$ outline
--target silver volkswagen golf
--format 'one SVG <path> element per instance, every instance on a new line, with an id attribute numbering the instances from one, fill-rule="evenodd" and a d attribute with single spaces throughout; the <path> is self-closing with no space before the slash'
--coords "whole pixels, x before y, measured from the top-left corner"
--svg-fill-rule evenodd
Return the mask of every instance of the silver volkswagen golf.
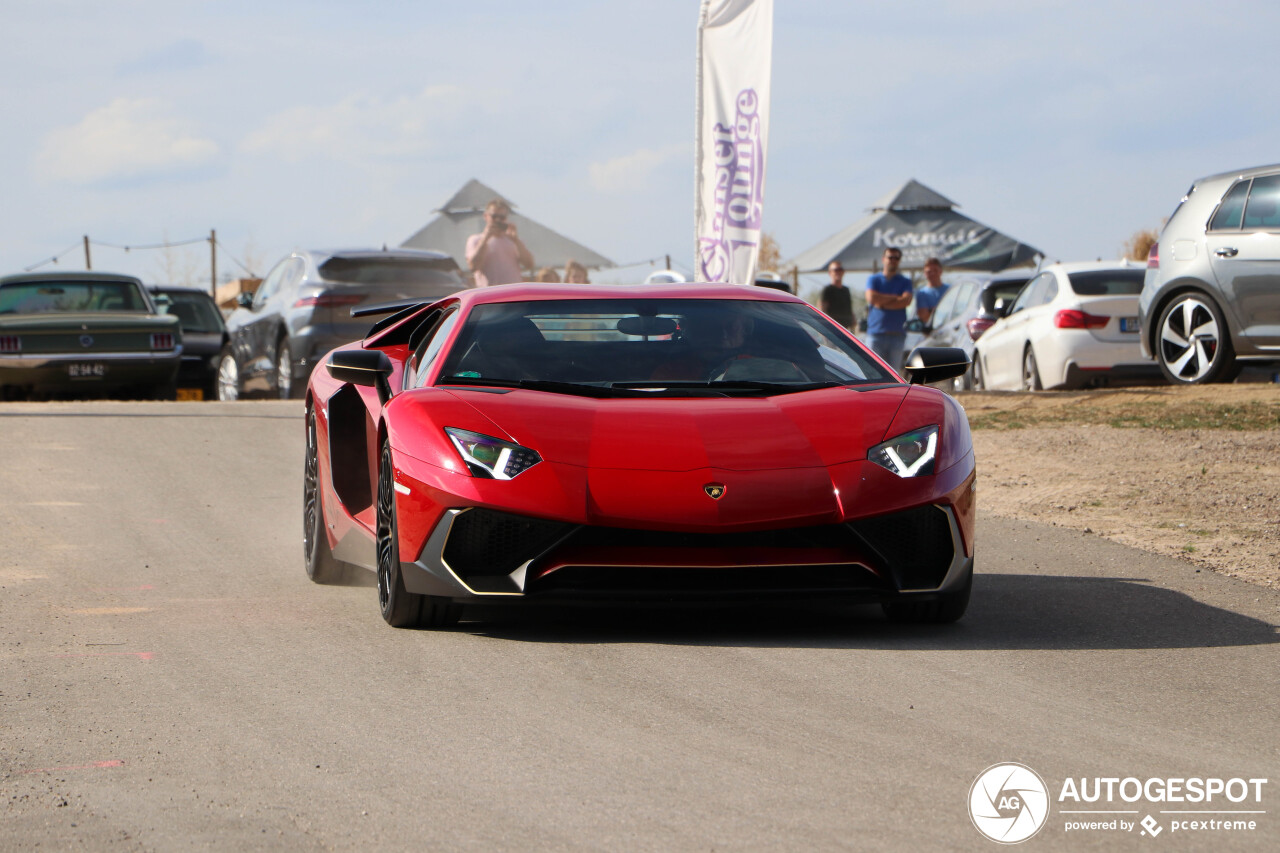
<path id="1" fill-rule="evenodd" d="M 1185 195 L 1150 252 L 1139 308 L 1143 354 L 1155 358 L 1170 382 L 1185 384 L 1232 381 L 1246 361 L 1280 361 L 1280 168 L 1279 164 L 1218 174 L 1197 180 Z"/>

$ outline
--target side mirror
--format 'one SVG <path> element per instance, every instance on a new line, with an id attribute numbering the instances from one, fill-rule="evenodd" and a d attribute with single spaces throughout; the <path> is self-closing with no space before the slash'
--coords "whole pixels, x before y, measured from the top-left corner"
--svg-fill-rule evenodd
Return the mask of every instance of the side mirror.
<path id="1" fill-rule="evenodd" d="M 254 298 L 254 292 L 249 292 L 245 291 L 240 293 L 236 297 L 236 304 L 240 307 L 248 309 L 252 306 Z"/>
<path id="2" fill-rule="evenodd" d="M 391 396 L 389 379 L 393 371 L 393 366 L 384 352 L 380 350 L 353 349 L 355 350 L 337 350 L 331 353 L 326 362 L 326 369 L 333 378 L 341 382 L 377 389 L 381 400 L 384 405 Z"/>
<path id="3" fill-rule="evenodd" d="M 961 376 L 971 367 L 971 361 L 963 349 L 950 347 L 917 347 L 910 354 L 903 369 L 911 384 L 930 384 Z"/>

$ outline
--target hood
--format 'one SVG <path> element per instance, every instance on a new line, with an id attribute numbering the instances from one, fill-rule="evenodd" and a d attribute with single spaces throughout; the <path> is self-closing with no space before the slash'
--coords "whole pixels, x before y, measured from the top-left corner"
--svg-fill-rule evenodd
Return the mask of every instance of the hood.
<path id="1" fill-rule="evenodd" d="M 448 392 L 471 406 L 505 432 L 508 439 L 534 449 L 548 461 L 596 469 L 675 472 L 714 468 L 729 471 L 757 471 L 829 466 L 865 458 L 867 447 L 881 441 L 908 390 L 904 385 L 860 391 L 844 387 L 757 398 L 587 398 L 527 390 L 498 393 L 452 388 Z"/>

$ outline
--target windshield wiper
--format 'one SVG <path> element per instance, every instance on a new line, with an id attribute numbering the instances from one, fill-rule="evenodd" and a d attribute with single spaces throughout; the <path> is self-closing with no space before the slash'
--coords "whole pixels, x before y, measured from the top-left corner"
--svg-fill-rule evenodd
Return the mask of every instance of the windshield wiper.
<path id="1" fill-rule="evenodd" d="M 633 396 L 620 390 L 605 386 L 546 380 L 523 379 L 519 380 L 454 376 L 440 379 L 436 384 L 443 386 L 475 386 L 534 390 L 601 398 L 624 396 Z"/>
<path id="2" fill-rule="evenodd" d="M 610 387 L 616 389 L 661 391 L 669 389 L 674 390 L 707 390 L 719 392 L 752 391 L 788 393 L 843 386 L 841 382 L 829 381 L 802 383 L 779 383 L 749 380 L 675 381 L 650 380 L 646 381 L 624 382 L 612 383 Z"/>

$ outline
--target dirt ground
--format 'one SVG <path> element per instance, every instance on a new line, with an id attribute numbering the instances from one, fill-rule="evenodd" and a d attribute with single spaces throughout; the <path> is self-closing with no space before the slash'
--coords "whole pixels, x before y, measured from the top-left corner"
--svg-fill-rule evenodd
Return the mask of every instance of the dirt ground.
<path id="1" fill-rule="evenodd" d="M 1163 387 L 1069 392 L 959 394 L 973 428 L 979 476 L 979 505 L 988 513 L 1082 530 L 1149 551 L 1179 557 L 1199 566 L 1266 586 L 1280 585 L 1280 384 L 1256 383 L 1178 388 Z"/>

